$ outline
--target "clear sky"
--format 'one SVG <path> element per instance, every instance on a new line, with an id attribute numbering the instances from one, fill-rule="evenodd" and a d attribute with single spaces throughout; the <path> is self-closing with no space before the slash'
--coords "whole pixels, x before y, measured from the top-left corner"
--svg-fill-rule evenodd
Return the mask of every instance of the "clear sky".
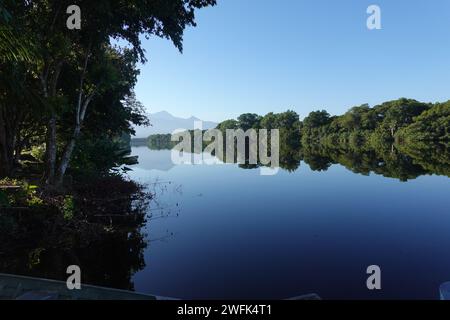
<path id="1" fill-rule="evenodd" d="M 205 120 L 221 121 L 246 112 L 265 114 L 270 111 L 281 112 L 290 109 L 297 111 L 302 118 L 312 110 L 325 109 L 332 114 L 341 114 L 351 107 L 365 103 L 372 105 L 388 100 L 405 97 L 431 102 L 450 100 L 450 0 L 405 0 L 218 0 L 218 6 L 197 11 L 197 27 L 186 30 L 184 40 L 184 53 L 180 54 L 169 41 L 158 39 L 144 40 L 149 62 L 141 68 L 141 74 L 136 90 L 137 96 L 151 113 L 165 110 L 177 116 L 186 117 L 193 115 Z M 380 5 L 382 30 L 367 30 L 367 7 L 372 4 Z"/>

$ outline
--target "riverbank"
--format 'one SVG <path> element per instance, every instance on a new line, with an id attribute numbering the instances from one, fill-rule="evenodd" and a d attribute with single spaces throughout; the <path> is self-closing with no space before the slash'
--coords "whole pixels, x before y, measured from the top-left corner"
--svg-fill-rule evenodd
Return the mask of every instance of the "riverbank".
<path id="1" fill-rule="evenodd" d="M 153 196 L 145 191 L 145 187 L 120 175 L 110 175 L 84 181 L 78 181 L 74 183 L 62 193 L 49 194 L 40 185 L 32 185 L 24 180 L 1 180 L 0 185 L 5 188 L 0 188 L 0 272 L 21 275 L 40 277 L 57 280 L 67 279 L 66 268 L 70 265 L 79 265 L 83 272 L 83 283 L 133 291 L 132 275 L 145 265 L 141 253 L 147 245 L 141 229 L 146 223 L 147 207 Z"/>

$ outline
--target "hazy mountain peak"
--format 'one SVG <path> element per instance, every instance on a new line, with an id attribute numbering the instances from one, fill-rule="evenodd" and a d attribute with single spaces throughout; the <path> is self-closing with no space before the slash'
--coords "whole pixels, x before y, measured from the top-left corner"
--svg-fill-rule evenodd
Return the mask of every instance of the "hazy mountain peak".
<path id="1" fill-rule="evenodd" d="M 209 121 L 204 121 L 194 116 L 187 118 L 183 118 L 177 117 L 173 115 L 166 111 L 154 112 L 156 113 L 149 114 L 149 118 L 152 125 L 151 127 L 135 127 L 136 133 L 135 138 L 145 138 L 153 134 L 164 134 L 171 133 L 178 129 L 184 129 L 189 130 L 194 129 L 194 123 L 197 121 L 203 121 L 203 129 L 209 129 L 217 127 L 217 123 Z"/>
<path id="2" fill-rule="evenodd" d="M 150 118 L 153 117 L 159 117 L 174 118 L 174 116 L 168 112 L 166 111 L 158 111 L 160 112 L 156 112 L 152 114 L 150 114 Z"/>

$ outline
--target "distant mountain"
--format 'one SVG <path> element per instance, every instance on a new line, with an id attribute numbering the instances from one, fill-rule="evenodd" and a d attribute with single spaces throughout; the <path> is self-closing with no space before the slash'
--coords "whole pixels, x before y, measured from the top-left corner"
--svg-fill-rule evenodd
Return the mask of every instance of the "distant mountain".
<path id="1" fill-rule="evenodd" d="M 171 133 L 177 129 L 185 129 L 189 130 L 194 129 L 194 121 L 202 121 L 195 117 L 191 117 L 186 119 L 182 118 L 176 117 L 165 111 L 155 113 L 151 114 L 150 113 L 149 118 L 152 126 L 148 127 L 135 127 L 136 135 L 132 138 L 146 138 L 153 134 L 164 134 Z M 204 130 L 214 128 L 217 126 L 217 123 L 209 121 L 203 121 L 202 126 Z"/>

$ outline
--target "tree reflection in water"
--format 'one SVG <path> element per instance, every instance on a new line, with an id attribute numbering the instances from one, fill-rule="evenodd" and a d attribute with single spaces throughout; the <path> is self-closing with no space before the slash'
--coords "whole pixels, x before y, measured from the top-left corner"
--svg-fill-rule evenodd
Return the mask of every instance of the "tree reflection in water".
<path id="1" fill-rule="evenodd" d="M 281 131 L 280 151 L 279 160 L 281 169 L 290 172 L 299 170 L 302 159 L 314 171 L 326 171 L 332 164 L 340 164 L 355 173 L 366 175 L 372 173 L 405 181 L 424 175 L 436 174 L 450 177 L 450 145 L 439 142 L 407 144 L 381 143 L 373 145 L 365 144 L 355 144 L 307 143 L 299 144 L 300 138 L 297 133 L 292 134 Z M 251 164 L 247 162 L 238 164 L 241 169 L 255 169 L 260 168 L 261 164 Z M 170 150 L 172 145 L 158 145 L 157 150 Z M 222 162 L 227 162 L 226 156 L 224 152 Z M 248 143 L 246 143 L 246 151 L 248 156 Z M 237 163 L 236 155 L 233 162 Z M 154 150 L 150 145 L 149 149 Z"/>
<path id="2" fill-rule="evenodd" d="M 143 229 L 146 222 L 148 202 L 151 196 L 141 191 L 142 187 L 130 182 L 119 183 L 117 179 L 108 185 L 108 181 L 102 181 L 102 186 L 94 184 L 77 189 L 78 198 L 76 202 L 77 214 L 73 217 L 65 217 L 53 209 L 34 211 L 23 209 L 9 212 L 5 209 L 0 216 L 0 265 L 0 272 L 66 281 L 67 277 L 66 270 L 69 265 L 78 265 L 82 269 L 82 283 L 127 290 L 134 290 L 132 278 L 135 273 L 145 267 L 144 250 L 147 246 Z"/>
<path id="3" fill-rule="evenodd" d="M 78 213 L 75 217 L 65 217 L 56 211 L 51 209 L 32 212 L 25 209 L 0 214 L 0 272 L 61 280 L 67 280 L 66 268 L 70 265 L 77 265 L 81 266 L 83 283 L 128 290 L 134 290 L 133 275 L 145 267 L 144 252 L 148 245 L 148 239 L 143 228 L 148 220 L 161 218 L 179 214 L 180 208 L 161 203 L 155 198 L 151 199 L 153 194 L 163 193 L 173 189 L 181 193 L 180 186 L 176 186 L 164 181 L 157 181 L 146 189 L 151 193 L 144 193 L 142 188 L 131 182 L 117 189 L 105 186 L 103 180 L 102 185 L 88 184 L 77 190 L 78 197 L 75 203 Z M 301 160 L 315 171 L 326 171 L 332 164 L 339 164 L 355 173 L 364 175 L 375 174 L 406 181 L 425 175 L 437 174 L 450 177 L 450 154 L 448 145 L 434 144 L 409 146 L 395 145 L 382 145 L 377 148 L 370 148 L 312 144 L 293 147 L 285 144 L 280 151 L 280 167 L 290 173 L 300 169 Z M 259 165 L 239 164 L 241 169 L 256 169 Z M 166 239 L 173 235 L 169 233 L 165 235 L 156 235 L 155 240 Z M 147 214 L 154 211 L 154 216 Z"/>

